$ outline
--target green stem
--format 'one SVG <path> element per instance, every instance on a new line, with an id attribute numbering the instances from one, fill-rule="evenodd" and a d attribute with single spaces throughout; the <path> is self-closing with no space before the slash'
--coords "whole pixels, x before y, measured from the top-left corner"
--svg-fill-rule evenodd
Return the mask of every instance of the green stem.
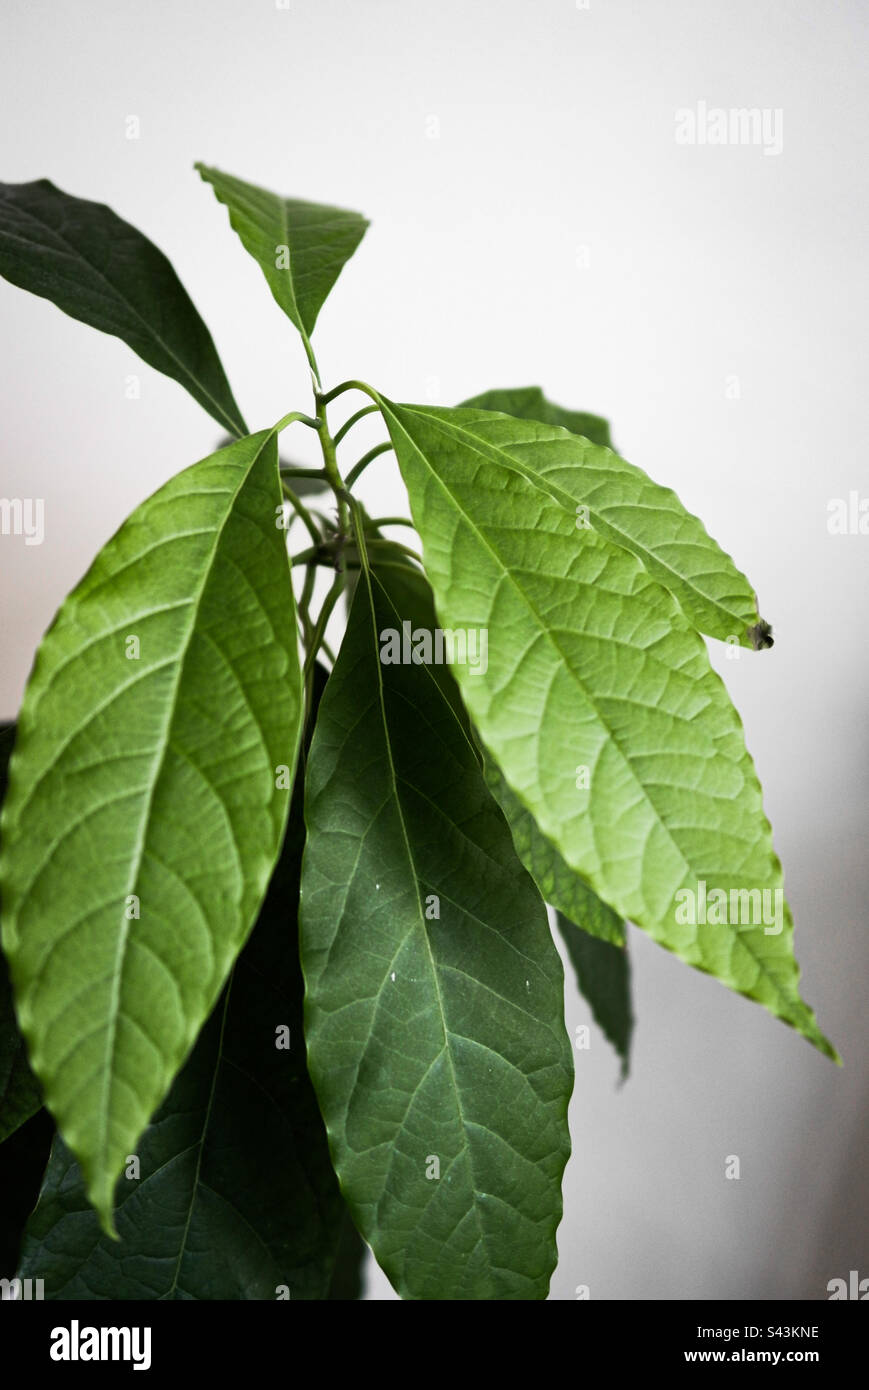
<path id="1" fill-rule="evenodd" d="M 397 516 L 388 516 L 371 519 L 369 525 L 373 527 L 378 528 L 388 525 L 400 525 L 415 529 L 415 525 L 413 521 L 408 518 Z"/>
<path id="2" fill-rule="evenodd" d="M 322 536 L 307 509 L 282 475 L 281 482 L 283 493 L 307 528 L 315 545 L 319 545 L 322 540 Z"/>
<path id="3" fill-rule="evenodd" d="M 351 469 L 346 478 L 346 487 L 350 488 L 368 465 L 376 458 L 385 452 L 392 450 L 393 446 L 391 442 L 384 442 L 366 453 Z"/>
<path id="4" fill-rule="evenodd" d="M 324 600 L 306 652 L 304 671 L 306 680 L 311 672 L 319 649 L 323 642 L 326 626 L 333 610 L 343 590 L 345 582 L 345 576 L 343 572 L 339 572 Z"/>
<path id="5" fill-rule="evenodd" d="M 380 398 L 377 392 L 368 384 L 356 379 L 348 379 L 320 396 L 323 404 L 328 405 L 333 399 L 349 390 L 358 390 L 369 396 L 379 409 Z"/>
<path id="6" fill-rule="evenodd" d="M 273 433 L 280 433 L 288 426 L 293 423 L 300 422 L 313 429 L 319 430 L 321 426 L 321 421 L 301 412 L 294 411 L 287 414 L 273 427 Z"/>
<path id="7" fill-rule="evenodd" d="M 324 463 L 324 472 L 336 498 L 338 514 L 338 529 L 341 536 L 346 535 L 348 526 L 347 495 L 337 462 L 335 443 L 329 431 L 326 413 L 327 397 L 318 392 L 316 398 L 317 416 L 320 422 L 319 436 Z"/>
<path id="8" fill-rule="evenodd" d="M 355 412 L 339 429 L 334 437 L 336 448 L 345 436 L 354 425 L 363 418 L 368 415 L 379 411 L 379 406 L 376 404 L 370 404 Z"/>
<path id="9" fill-rule="evenodd" d="M 280 464 L 280 471 L 283 476 L 287 476 L 291 478 L 313 478 L 326 479 L 325 470 L 320 468 L 309 468 L 288 464 Z"/>

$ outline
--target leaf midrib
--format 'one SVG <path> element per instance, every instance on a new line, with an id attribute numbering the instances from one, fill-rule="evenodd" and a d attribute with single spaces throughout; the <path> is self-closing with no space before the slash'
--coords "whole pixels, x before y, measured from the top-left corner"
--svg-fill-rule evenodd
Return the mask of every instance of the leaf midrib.
<path id="1" fill-rule="evenodd" d="M 393 416 L 412 448 L 422 461 L 431 477 L 447 496 L 516 591 L 534 617 L 545 637 L 549 639 L 592 708 L 612 741 L 643 798 L 654 812 L 655 819 L 673 846 L 690 877 L 690 867 L 681 848 L 673 838 L 668 826 L 662 819 L 654 802 L 647 794 L 643 783 L 639 780 L 627 755 L 623 750 L 618 739 L 601 715 L 595 702 L 589 695 L 580 677 L 574 670 L 553 634 L 546 626 L 531 601 L 514 579 L 512 575 L 440 476 L 432 467 L 421 450 L 398 419 Z M 777 998 L 787 1005 L 789 1009 L 806 1009 L 805 1005 L 790 998 L 783 992 L 779 983 L 747 942 L 744 933 L 735 932 L 732 938 L 733 944 L 746 950 L 760 973 L 768 979 Z M 535 814 L 516 789 L 511 789 L 531 815 Z M 426 412 L 420 412 L 430 419 Z"/>
<path id="2" fill-rule="evenodd" d="M 494 455 L 497 462 L 513 469 L 539 490 L 546 493 L 568 511 L 576 504 L 574 499 L 546 474 L 537 473 L 502 447 L 480 438 L 457 423 L 445 422 L 421 406 L 403 407 L 411 410 L 442 432 L 451 432 L 472 442 L 468 446 L 484 458 Z M 699 600 L 729 620 L 745 621 L 739 615 L 723 607 L 718 599 L 702 590 L 691 580 L 681 575 L 655 551 L 649 549 L 647 545 L 628 536 L 624 530 L 602 514 L 598 507 L 591 503 L 590 510 L 602 526 L 621 539 L 617 543 L 649 565 L 660 566 L 673 577 L 680 588 L 686 588 Z M 541 422 L 549 428 L 571 437 L 571 431 L 547 422 Z M 697 518 L 691 518 L 697 522 L 711 546 L 719 548 Z M 676 592 L 668 586 L 668 591 L 676 598 Z M 665 509 L 649 508 L 659 513 Z M 685 512 L 686 519 L 692 514 Z"/>
<path id="3" fill-rule="evenodd" d="M 233 513 L 235 504 L 253 469 L 272 439 L 274 431 L 269 431 L 247 465 L 236 487 L 232 492 L 222 519 L 214 534 L 214 541 L 197 590 L 191 601 L 187 635 L 177 661 L 178 671 L 170 697 L 150 781 L 150 787 L 140 820 L 133 852 L 129 890 L 125 897 L 135 893 L 139 880 L 156 789 L 162 774 L 172 726 L 177 709 L 179 694 L 204 592 L 211 575 L 224 531 Z M 109 1001 L 109 1025 L 107 1029 L 102 1084 L 98 1106 L 98 1139 L 97 1158 L 105 1168 L 109 1138 L 109 1121 L 113 1083 L 112 1065 L 116 1043 L 122 978 L 131 923 L 123 917 L 112 970 L 112 989 Z"/>
<path id="4" fill-rule="evenodd" d="M 443 1052 L 447 1057 L 461 1132 L 474 1194 L 473 1211 L 480 1241 L 487 1247 L 489 1243 L 476 1199 L 477 1181 L 474 1173 L 472 1152 L 450 1045 L 451 1032 L 448 1028 L 439 978 L 425 925 L 425 917 L 419 889 L 419 878 L 407 829 L 393 756 L 386 713 L 382 673 L 376 634 L 375 611 L 370 572 L 366 564 L 364 570 L 368 594 L 377 681 L 378 703 L 394 799 L 408 863 L 413 879 L 418 912 L 418 923 L 426 946 L 443 1035 Z M 436 1057 L 429 1066 L 435 1065 Z"/>

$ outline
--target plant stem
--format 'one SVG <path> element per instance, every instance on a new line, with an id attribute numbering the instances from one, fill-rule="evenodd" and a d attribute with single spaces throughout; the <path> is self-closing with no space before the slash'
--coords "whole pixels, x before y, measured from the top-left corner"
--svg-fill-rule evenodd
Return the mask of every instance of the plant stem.
<path id="1" fill-rule="evenodd" d="M 391 442 L 385 442 L 376 446 L 362 457 L 353 467 L 347 475 L 346 484 L 348 488 L 355 482 L 364 470 L 373 460 L 386 451 L 392 450 L 393 446 Z"/>
<path id="2" fill-rule="evenodd" d="M 371 519 L 368 525 L 378 528 L 389 525 L 402 525 L 415 530 L 415 524 L 411 519 L 398 516 L 388 516 Z"/>
<path id="3" fill-rule="evenodd" d="M 339 429 L 334 436 L 334 442 L 337 447 L 348 432 L 357 422 L 369 414 L 377 412 L 380 408 L 375 404 L 371 404 L 363 407 L 352 415 Z"/>
<path id="4" fill-rule="evenodd" d="M 281 474 L 290 478 L 315 478 L 326 479 L 325 470 L 320 468 L 309 468 L 288 464 L 280 464 L 280 470 Z"/>
<path id="5" fill-rule="evenodd" d="M 273 427 L 273 433 L 280 433 L 291 424 L 298 422 L 303 423 L 309 427 L 318 430 L 320 427 L 320 421 L 302 412 L 293 411 L 287 414 Z"/>
<path id="6" fill-rule="evenodd" d="M 335 443 L 329 430 L 326 412 L 327 397 L 318 392 L 316 398 L 317 416 L 320 422 L 319 435 L 323 457 L 325 475 L 335 495 L 338 514 L 338 532 L 340 537 L 346 538 L 348 527 L 347 495 L 337 462 Z"/>
<path id="7" fill-rule="evenodd" d="M 324 600 L 314 628 L 306 654 L 304 672 L 306 681 L 312 671 L 314 662 L 320 647 L 323 642 L 326 627 L 330 616 L 344 588 L 345 578 L 344 572 L 338 572 L 332 585 Z"/>
<path id="8" fill-rule="evenodd" d="M 324 405 L 328 405 L 333 399 L 349 390 L 358 390 L 369 396 L 379 408 L 379 397 L 372 387 L 365 383 L 356 379 L 348 379 L 320 396 Z"/>
<path id="9" fill-rule="evenodd" d="M 281 482 L 283 493 L 307 528 L 315 545 L 319 545 L 322 540 L 322 536 L 307 509 L 282 475 Z"/>

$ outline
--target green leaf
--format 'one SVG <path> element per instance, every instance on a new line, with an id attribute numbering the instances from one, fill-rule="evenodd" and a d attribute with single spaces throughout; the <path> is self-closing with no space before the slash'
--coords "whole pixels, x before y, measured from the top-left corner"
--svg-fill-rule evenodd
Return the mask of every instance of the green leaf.
<path id="1" fill-rule="evenodd" d="M 370 223 L 360 214 L 330 206 L 286 199 L 198 162 L 195 166 L 204 180 L 211 184 L 219 201 L 228 208 L 230 223 L 251 256 L 259 263 L 274 297 L 307 342 L 312 332 L 319 312 L 346 261 L 352 256 Z"/>
<path id="2" fill-rule="evenodd" d="M 46 1299 L 275 1299 L 278 1287 L 285 1286 L 293 1300 L 327 1298 L 342 1233 L 345 1208 L 329 1158 L 325 1130 L 307 1073 L 302 1025 L 302 980 L 293 923 L 304 834 L 300 806 L 293 808 L 283 850 L 256 925 L 222 997 L 167 1098 L 137 1146 L 140 1178 L 120 1177 L 116 1190 L 118 1242 L 103 1235 L 88 1203 L 79 1168 L 58 1138 L 36 1210 L 27 1226 L 20 1277 L 43 1277 Z M 276 1046 L 279 1028 L 289 1028 L 289 1049 Z"/>
<path id="3" fill-rule="evenodd" d="M 435 664 L 428 668 L 469 738 L 474 741 L 479 762 L 490 790 L 509 824 L 516 853 L 536 883 L 544 900 L 564 913 L 571 921 L 580 923 L 585 931 L 617 945 L 625 945 L 625 924 L 563 860 L 553 845 L 543 837 L 532 816 L 516 797 L 470 727 L 457 685 L 449 666 Z M 408 563 L 400 551 L 396 551 L 389 568 L 389 591 L 392 602 L 400 610 L 403 620 L 411 621 L 411 632 L 422 629 L 433 630 L 437 625 L 433 595 L 427 579 Z M 378 569 L 383 574 L 384 562 L 378 559 Z"/>
<path id="4" fill-rule="evenodd" d="M 17 1026 L 5 957 L 0 951 L 0 1143 L 4 1140 L 40 1109 L 42 1103 L 39 1088 L 30 1068 L 24 1043 Z M 0 806 L 5 799 L 9 758 L 11 754 L 15 732 L 14 724 L 1 724 L 0 729 Z"/>
<path id="5" fill-rule="evenodd" d="M 572 498 L 540 486 L 551 452 L 574 446 L 543 427 L 537 450 L 524 432 L 534 428 L 506 417 L 382 404 L 408 492 L 440 621 L 448 629 L 489 631 L 486 673 L 458 664 L 453 669 L 469 714 L 510 787 L 563 858 L 623 918 L 634 921 L 682 959 L 763 1004 L 829 1055 L 836 1056 L 798 992 L 799 973 L 792 954 L 792 923 L 753 764 L 745 749 L 741 723 L 697 633 L 689 627 L 670 594 L 645 572 L 638 558 L 596 530 L 576 530 Z M 702 922 L 705 886 L 727 894 L 754 890 L 760 897 L 736 900 L 736 916 L 755 917 L 767 889 L 770 921 Z M 515 468 L 509 442 L 522 430 L 522 469 Z M 590 787 L 577 789 L 576 767 L 589 769 Z M 689 899 L 691 894 L 696 921 L 685 920 Z"/>
<path id="6" fill-rule="evenodd" d="M 594 1019 L 614 1048 L 622 1063 L 621 1072 L 623 1080 L 629 1071 L 630 1047 L 634 1021 L 631 1004 L 629 960 L 626 947 L 612 944 L 582 929 L 558 911 L 557 921 L 576 974 L 578 987 L 590 1006 Z"/>
<path id="7" fill-rule="evenodd" d="M 607 448 L 612 447 L 608 420 L 590 413 L 568 410 L 549 401 L 539 386 L 520 388 L 494 389 L 475 396 L 461 403 L 463 407 L 498 412 L 519 418 L 558 426 L 589 440 L 594 444 Z"/>
<path id="8" fill-rule="evenodd" d="M 303 705 L 294 606 L 284 534 L 275 524 L 280 498 L 275 434 L 264 430 L 181 472 L 131 515 L 63 606 L 41 646 L 23 704 L 2 825 L 3 944 L 10 963 L 19 1021 L 48 1106 L 85 1173 L 89 1196 L 108 1229 L 116 1176 L 195 1041 L 255 920 L 281 843 L 289 802 L 275 768 L 294 768 Z"/>
<path id="9" fill-rule="evenodd" d="M 513 853 L 507 828 L 484 784 L 475 751 L 427 667 L 380 662 L 380 634 L 406 620 L 390 596 L 398 570 L 386 568 L 360 578 L 345 638 L 324 696 L 308 762 L 301 921 L 309 1064 L 328 1130 L 333 1160 L 355 1221 L 397 1291 L 409 1299 L 544 1299 L 556 1259 L 555 1232 L 561 1213 L 560 1181 L 570 1147 L 565 1115 L 572 1083 L 572 1058 L 563 1023 L 563 974 L 541 899 Z"/>
<path id="10" fill-rule="evenodd" d="M 454 446 L 466 457 L 515 471 L 573 516 L 578 543 L 590 530 L 636 555 L 650 575 L 673 594 L 692 626 L 714 638 L 736 638 L 743 647 L 770 646 L 769 627 L 758 615 L 756 598 L 748 581 L 707 533 L 701 522 L 685 510 L 674 492 L 653 482 L 647 475 L 612 452 L 555 427 L 482 411 L 418 406 L 400 407 L 414 416 L 414 429 L 424 431 L 427 438 L 438 439 L 441 453 Z"/>
<path id="11" fill-rule="evenodd" d="M 564 860 L 554 845 L 541 833 L 533 816 L 513 793 L 500 770 L 490 758 L 485 758 L 485 774 L 488 785 L 508 821 L 517 854 L 535 881 L 545 901 L 561 912 L 572 922 L 579 922 L 585 931 L 607 943 L 619 946 L 625 945 L 624 921 L 595 894 L 585 881 Z"/>
<path id="12" fill-rule="evenodd" d="M 69 316 L 121 339 L 147 363 L 182 384 L 206 411 L 236 437 L 248 433 L 209 332 L 166 257 L 154 244 L 105 205 L 73 197 L 44 179 L 24 184 L 0 184 L 0 275 L 17 286 L 52 301 Z"/>

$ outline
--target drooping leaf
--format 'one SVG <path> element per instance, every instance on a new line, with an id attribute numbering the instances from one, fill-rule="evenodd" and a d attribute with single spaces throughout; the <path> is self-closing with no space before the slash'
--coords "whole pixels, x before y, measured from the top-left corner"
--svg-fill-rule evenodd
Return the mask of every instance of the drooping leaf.
<path id="1" fill-rule="evenodd" d="M 276 1299 L 324 1299 L 329 1293 L 343 1229 L 345 1208 L 330 1161 L 325 1132 L 306 1067 L 296 916 L 303 831 L 299 785 L 281 856 L 260 914 L 221 999 L 163 1105 L 137 1145 L 139 1177 L 121 1176 L 116 1187 L 118 1242 L 103 1234 L 87 1199 L 79 1168 L 61 1140 L 57 1140 L 38 1204 L 26 1231 L 20 1276 L 43 1278 L 46 1299 Z"/>
<path id="2" fill-rule="evenodd" d="M 580 923 L 585 931 L 607 943 L 623 946 L 625 942 L 624 921 L 597 896 L 577 872 L 568 866 L 554 845 L 542 835 L 533 816 L 513 793 L 500 770 L 491 758 L 485 758 L 485 774 L 488 785 L 508 821 L 517 853 L 536 883 L 545 901 L 565 915 L 570 921 Z"/>
<path id="3" fill-rule="evenodd" d="M 450 666 L 434 664 L 429 670 L 475 748 L 488 786 L 508 822 L 517 855 L 536 883 L 544 901 L 561 910 L 571 921 L 580 923 L 584 930 L 608 942 L 625 945 L 624 923 L 564 861 L 556 849 L 541 833 L 533 817 L 512 792 L 499 770 L 472 731 Z M 431 588 L 426 577 L 409 564 L 397 550 L 389 570 L 389 590 L 391 601 L 401 612 L 403 621 L 410 623 L 408 636 L 412 652 L 414 632 L 436 629 L 437 621 Z M 383 558 L 377 562 L 382 575 L 384 569 Z"/>
<path id="4" fill-rule="evenodd" d="M 539 386 L 520 388 L 492 389 L 461 402 L 462 407 L 498 412 L 519 418 L 558 426 L 584 438 L 601 447 L 612 448 L 608 420 L 594 414 L 569 410 L 559 406 L 548 400 Z"/>
<path id="5" fill-rule="evenodd" d="M 539 424 L 489 412 L 424 406 L 403 406 L 402 424 L 413 421 L 412 436 L 422 430 L 443 455 L 454 447 L 463 457 L 515 471 L 573 516 L 577 546 L 590 530 L 636 555 L 650 575 L 673 594 L 691 625 L 707 635 L 723 639 L 734 637 L 745 647 L 771 646 L 750 583 L 707 533 L 701 521 L 685 510 L 674 492 L 653 482 L 647 475 L 612 452 L 566 432 L 554 425 Z"/>
<path id="6" fill-rule="evenodd" d="M 745 747 L 741 723 L 697 633 L 690 628 L 671 595 L 646 572 L 636 556 L 601 533 L 575 528 L 572 497 L 540 485 L 552 449 L 571 448 L 541 429 L 541 466 L 524 432 L 519 470 L 509 440 L 532 427 L 505 417 L 382 403 L 408 493 L 441 623 L 449 629 L 489 631 L 487 672 L 453 667 L 469 715 L 512 790 L 565 861 L 621 916 L 642 926 L 660 943 L 789 1022 L 829 1056 L 837 1055 L 798 994 L 799 973 L 792 952 L 793 928 L 755 770 Z M 707 887 L 725 895 L 729 914 L 737 920 L 710 922 L 703 910 Z M 589 769 L 589 789 L 577 789 L 576 767 Z M 761 920 L 766 889 L 770 922 Z"/>
<path id="7" fill-rule="evenodd" d="M 2 825 L 3 944 L 11 969 L 19 1021 L 48 1106 L 84 1171 L 91 1201 L 108 1227 L 115 1179 L 207 1019 L 255 919 L 281 844 L 300 729 L 302 698 L 293 597 L 283 531 L 274 525 L 280 501 L 275 433 L 266 431 L 240 441 L 177 475 L 130 516 L 62 607 L 39 651 L 21 712 Z"/>
<path id="8" fill-rule="evenodd" d="M 146 237 L 105 205 L 70 196 L 45 179 L 23 184 L 0 184 L 0 275 L 17 286 L 52 301 L 69 316 L 121 339 L 147 363 L 182 384 L 206 411 L 236 437 L 247 432 L 209 332 L 165 255 Z"/>
<path id="9" fill-rule="evenodd" d="M 25 1046 L 17 1025 L 5 956 L 0 950 L 0 1144 L 41 1108 L 41 1094 L 28 1062 Z M 8 765 L 14 739 L 14 725 L 5 723 L 0 726 L 0 807 L 5 798 L 7 783 Z"/>
<path id="10" fill-rule="evenodd" d="M 277 302 L 307 341 L 312 332 L 318 315 L 344 264 L 354 253 L 369 224 L 360 214 L 339 208 L 282 197 L 198 162 L 195 166 L 204 180 L 211 184 L 219 201 L 228 208 L 230 222 L 249 254 L 258 262 Z"/>
<path id="11" fill-rule="evenodd" d="M 307 769 L 306 814 L 308 833 L 302 876 L 302 960 L 306 981 L 305 1019 L 311 1072 L 329 1132 L 333 1161 L 356 1222 L 397 1291 L 409 1299 L 520 1299 L 545 1297 L 556 1257 L 555 1232 L 561 1213 L 560 1180 L 569 1149 L 566 1110 L 572 1082 L 572 1060 L 563 1022 L 563 975 L 541 900 L 514 853 L 507 828 L 485 786 L 474 750 L 427 666 L 380 662 L 380 633 L 402 628 L 402 610 L 389 597 L 396 571 L 386 567 L 378 575 L 361 574 L 344 642 L 323 699 Z"/>
<path id="12" fill-rule="evenodd" d="M 621 1074 L 623 1079 L 628 1075 L 631 1039 L 634 1021 L 631 1003 L 629 959 L 626 946 L 613 944 L 580 928 L 558 911 L 556 918 L 575 972 L 579 989 L 591 1008 L 593 1017 L 621 1059 Z"/>

